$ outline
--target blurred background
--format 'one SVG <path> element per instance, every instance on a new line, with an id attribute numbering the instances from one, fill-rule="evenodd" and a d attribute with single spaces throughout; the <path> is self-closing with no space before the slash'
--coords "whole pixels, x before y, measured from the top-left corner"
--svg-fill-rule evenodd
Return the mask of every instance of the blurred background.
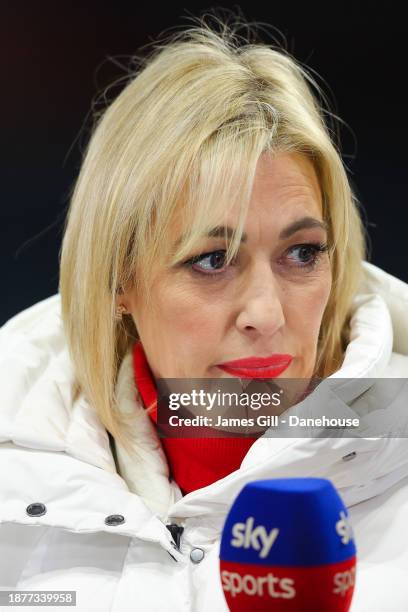
<path id="1" fill-rule="evenodd" d="M 58 260 L 64 218 L 92 123 L 91 108 L 109 86 L 125 75 L 130 55 L 144 53 L 138 48 L 153 41 L 169 28 L 192 26 L 190 17 L 225 8 L 241 13 L 247 20 L 270 24 L 263 41 L 285 40 L 289 52 L 320 76 L 316 78 L 331 101 L 332 109 L 345 123 L 341 129 L 342 152 L 351 184 L 364 209 L 365 222 L 370 238 L 370 261 L 408 282 L 408 267 L 405 247 L 407 220 L 405 143 L 402 133 L 407 104 L 403 92 L 406 76 L 406 22 L 396 11 L 396 3 L 312 3 L 283 1 L 198 4 L 172 2 L 160 7 L 155 3 L 108 1 L 103 3 L 84 0 L 80 3 L 56 2 L 9 2 L 2 0 L 0 12 L 2 94 L 3 116 L 1 164 L 1 278 L 0 325 L 16 313 L 58 291 Z M 109 87 L 107 97 L 110 101 L 121 91 L 121 85 Z"/>

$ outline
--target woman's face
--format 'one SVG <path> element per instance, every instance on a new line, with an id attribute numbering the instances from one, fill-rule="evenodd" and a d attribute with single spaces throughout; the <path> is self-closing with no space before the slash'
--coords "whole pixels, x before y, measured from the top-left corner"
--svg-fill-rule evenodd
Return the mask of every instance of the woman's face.
<path id="1" fill-rule="evenodd" d="M 271 158 L 263 154 L 259 160 L 248 213 L 244 229 L 246 238 L 242 241 L 236 258 L 226 267 L 223 262 L 226 246 L 223 237 L 203 237 L 196 250 L 183 263 L 158 273 L 152 281 L 152 308 L 147 308 L 142 296 L 131 290 L 124 293 L 118 301 L 125 304 L 132 315 L 154 378 L 211 378 L 230 377 L 234 375 L 216 365 L 239 359 L 283 354 L 292 356 L 289 366 L 277 376 L 284 378 L 311 378 L 315 367 L 319 329 L 331 289 L 331 271 L 328 254 L 325 250 L 327 234 L 322 218 L 322 204 L 318 180 L 311 162 L 297 152 Z M 236 210 L 225 215 L 224 224 L 234 229 L 237 221 Z M 174 241 L 180 237 L 175 231 Z"/>

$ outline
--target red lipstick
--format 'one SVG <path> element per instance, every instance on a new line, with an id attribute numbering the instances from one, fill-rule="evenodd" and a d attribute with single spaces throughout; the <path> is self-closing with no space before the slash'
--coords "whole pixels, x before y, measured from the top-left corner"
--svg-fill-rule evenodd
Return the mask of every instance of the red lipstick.
<path id="1" fill-rule="evenodd" d="M 220 369 L 240 378 L 273 378 L 278 376 L 289 366 L 293 359 L 293 356 L 286 354 L 274 354 L 267 357 L 250 357 L 222 363 L 217 365 Z"/>

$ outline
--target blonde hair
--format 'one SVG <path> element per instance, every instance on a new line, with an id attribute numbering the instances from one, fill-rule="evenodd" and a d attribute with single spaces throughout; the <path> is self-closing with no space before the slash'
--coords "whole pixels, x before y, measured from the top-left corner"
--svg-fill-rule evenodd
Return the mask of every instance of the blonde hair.
<path id="1" fill-rule="evenodd" d="M 353 193 L 338 149 L 325 122 L 325 114 L 335 117 L 327 108 L 327 100 L 308 70 L 282 47 L 252 40 L 238 35 L 239 28 L 250 26 L 238 15 L 230 24 L 216 18 L 221 27 L 218 31 L 207 23 L 204 17 L 198 18 L 198 23 L 155 45 L 151 53 L 140 59 L 140 67 L 132 72 L 125 87 L 111 105 L 97 118 L 73 193 L 66 221 L 60 264 L 60 287 L 63 323 L 80 390 L 96 408 L 103 424 L 112 436 L 126 445 L 125 418 L 116 407 L 115 388 L 119 366 L 124 356 L 138 336 L 132 317 L 126 315 L 122 321 L 115 320 L 116 294 L 129 283 L 149 299 L 151 272 L 156 266 L 170 266 L 182 260 L 209 229 L 220 222 L 230 206 L 238 204 L 240 213 L 237 227 L 227 247 L 227 263 L 236 254 L 243 229 L 258 159 L 263 152 L 301 152 L 312 161 L 321 187 L 324 219 L 328 223 L 330 256 L 333 284 L 320 329 L 315 375 L 324 378 L 340 367 L 347 342 L 351 301 L 360 281 L 365 250 L 364 231 L 356 198 Z M 175 214 L 181 214 L 186 234 L 175 249 L 169 237 Z"/>

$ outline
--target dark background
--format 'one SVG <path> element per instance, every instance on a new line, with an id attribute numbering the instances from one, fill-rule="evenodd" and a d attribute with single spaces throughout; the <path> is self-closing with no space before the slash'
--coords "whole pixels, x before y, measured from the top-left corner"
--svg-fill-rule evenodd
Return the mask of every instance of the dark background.
<path id="1" fill-rule="evenodd" d="M 240 8 L 246 20 L 266 22 L 281 32 L 274 35 L 286 38 L 288 50 L 323 79 L 334 110 L 346 124 L 341 131 L 342 151 L 352 185 L 365 210 L 365 220 L 371 243 L 370 261 L 408 282 L 408 268 L 405 247 L 407 224 L 405 161 L 405 143 L 401 126 L 405 123 L 406 101 L 404 94 L 406 75 L 406 22 L 396 11 L 396 3 L 381 4 L 288 2 L 189 4 L 172 1 L 166 9 L 154 3 L 102 2 L 86 1 L 71 6 L 66 2 L 2 2 L 0 24 L 3 121 L 1 164 L 1 278 L 0 325 L 17 312 L 58 291 L 58 256 L 62 235 L 62 226 L 71 191 L 80 166 L 81 155 L 90 125 L 89 114 L 92 102 L 106 87 L 124 75 L 123 63 L 142 46 L 154 40 L 169 27 L 192 25 L 188 15 L 197 16 L 216 7 Z M 120 87 L 110 91 L 119 94 Z"/>

